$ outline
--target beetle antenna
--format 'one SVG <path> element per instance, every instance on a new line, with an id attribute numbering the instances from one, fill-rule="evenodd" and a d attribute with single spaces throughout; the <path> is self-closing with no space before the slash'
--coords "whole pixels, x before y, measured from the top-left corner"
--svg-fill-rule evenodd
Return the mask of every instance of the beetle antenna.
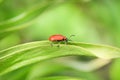
<path id="1" fill-rule="evenodd" d="M 72 41 L 71 38 L 72 37 L 76 35 L 70 35 L 70 38 L 69 36 L 68 41 Z"/>

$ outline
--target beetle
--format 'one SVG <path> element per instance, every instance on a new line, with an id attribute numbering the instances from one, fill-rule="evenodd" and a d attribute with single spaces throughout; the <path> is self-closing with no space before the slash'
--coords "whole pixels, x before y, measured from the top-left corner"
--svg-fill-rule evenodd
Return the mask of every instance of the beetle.
<path id="1" fill-rule="evenodd" d="M 62 41 L 67 41 L 67 40 L 66 36 L 64 36 L 60 34 L 57 34 L 53 35 L 49 37 L 49 41 L 56 42 L 54 41 L 59 41 L 57 42 Z"/>
<path id="2" fill-rule="evenodd" d="M 67 37 L 60 34 L 54 34 L 56 35 L 52 35 L 48 38 L 50 39 L 48 40 L 52 42 L 51 45 L 52 46 L 53 46 L 53 42 L 58 42 L 59 44 L 61 44 L 59 43 L 64 41 L 66 45 L 68 41 L 68 38 Z M 72 35 L 69 37 L 73 36 L 75 35 Z M 58 46 L 59 48 L 59 45 Z"/>

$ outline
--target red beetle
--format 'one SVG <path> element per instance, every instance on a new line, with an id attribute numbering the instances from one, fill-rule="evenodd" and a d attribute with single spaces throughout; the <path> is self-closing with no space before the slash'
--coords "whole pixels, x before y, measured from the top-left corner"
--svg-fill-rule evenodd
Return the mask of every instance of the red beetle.
<path id="1" fill-rule="evenodd" d="M 66 44 L 68 40 L 68 38 L 67 37 L 60 34 L 56 34 L 54 35 L 53 35 L 49 37 L 49 41 L 54 42 L 60 42 L 64 41 L 65 43 Z M 53 43 L 51 43 L 51 46 L 53 46 Z M 73 36 L 75 35 L 72 35 L 69 37 Z M 59 45 L 58 46 L 59 48 Z"/>
<path id="2" fill-rule="evenodd" d="M 49 41 L 53 41 L 51 42 L 58 41 L 67 41 L 67 38 L 64 36 L 60 34 L 56 34 L 54 35 L 53 35 L 49 37 Z"/>

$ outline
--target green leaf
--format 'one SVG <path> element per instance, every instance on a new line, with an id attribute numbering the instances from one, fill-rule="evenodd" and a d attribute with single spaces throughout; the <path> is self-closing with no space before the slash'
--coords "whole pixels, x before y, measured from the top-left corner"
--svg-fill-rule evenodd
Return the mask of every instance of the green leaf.
<path id="1" fill-rule="evenodd" d="M 0 0 L 0 5 L 3 1 L 4 0 Z"/>
<path id="2" fill-rule="evenodd" d="M 9 73 L 5 75 L 1 76 L 0 75 L 0 80 L 27 80 L 26 77 L 29 73 L 29 72 L 31 69 L 31 67 L 30 66 L 27 66 L 20 68 Z"/>
<path id="3" fill-rule="evenodd" d="M 4 50 L 3 49 L 11 47 L 16 45 L 20 43 L 20 36 L 16 35 L 18 34 L 13 34 L 11 35 L 10 35 L 6 37 L 0 41 L 0 50 Z"/>
<path id="4" fill-rule="evenodd" d="M 86 72 L 78 70 L 75 69 L 70 67 L 71 66 L 65 66 L 62 64 L 56 62 L 58 61 L 55 61 L 60 59 L 52 59 L 52 60 L 40 62 L 40 63 L 36 65 L 36 63 L 31 69 L 30 71 L 29 69 L 29 74 L 27 76 L 26 80 L 36 80 L 36 77 L 41 78 L 39 77 L 51 76 L 49 75 L 53 76 L 54 74 L 54 77 L 57 73 L 57 76 L 66 76 L 77 77 L 75 78 L 79 77 L 83 79 L 90 80 L 103 80 L 98 78 L 100 77 L 96 76 L 98 75 L 91 72 Z M 17 74 L 13 75 L 14 76 Z M 68 73 L 70 74 L 67 74 Z"/>
<path id="5" fill-rule="evenodd" d="M 36 11 L 43 12 L 44 9 L 45 11 L 45 8 L 49 6 L 47 5 L 45 6 L 40 7 L 42 6 L 40 6 L 36 8 L 35 6 L 34 8 L 23 13 L 16 17 L 6 21 L 0 23 L 0 38 L 2 38 L 6 36 L 7 35 L 8 35 L 13 32 L 20 29 L 27 27 L 33 23 L 34 22 L 34 18 L 37 18 L 34 16 L 38 16 L 39 15 L 34 13 L 39 13 Z M 42 9 L 40 8 L 43 8 L 43 11 Z"/>
<path id="6" fill-rule="evenodd" d="M 51 77 L 45 78 L 34 79 L 37 80 L 84 80 L 86 79 L 81 79 L 69 77 L 63 76 L 59 76 L 55 77 Z"/>
<path id="7" fill-rule="evenodd" d="M 110 67 L 110 80 L 120 80 L 120 75 L 119 77 L 120 71 L 120 59 L 118 59 L 114 61 Z"/>
<path id="8" fill-rule="evenodd" d="M 33 6 L 25 12 L 24 12 L 17 16 L 8 20 L 1 22 L 0 23 L 0 38 L 2 38 L 7 35 L 17 30 L 19 30 L 29 26 L 35 22 L 37 17 L 41 15 L 39 14 L 41 14 L 46 10 L 49 8 L 50 9 L 52 7 L 62 3 L 62 2 L 57 1 L 53 0 L 52 1 L 48 0 L 43 0 L 45 1 L 41 1 L 37 4 L 34 5 L 36 6 Z"/>
<path id="9" fill-rule="evenodd" d="M 44 61 L 36 64 L 32 64 L 18 69 L 11 72 L 2 76 L 0 76 L 0 80 L 9 80 L 9 76 L 11 80 L 36 80 L 40 78 L 42 80 L 41 77 L 52 76 L 54 75 L 54 77 L 57 73 L 57 76 L 67 76 L 79 78 L 80 77 L 81 79 L 92 80 L 101 80 L 103 79 L 99 79 L 99 77 L 95 74 L 94 74 L 91 72 L 85 72 L 78 70 L 74 70 L 74 69 L 67 66 L 61 65 L 63 64 L 57 63 L 55 62 L 56 60 L 56 58 L 54 62 L 54 58 L 53 60 L 48 61 Z M 69 74 L 64 74 L 66 73 L 71 73 Z"/>
<path id="10" fill-rule="evenodd" d="M 40 41 L 36 42 L 33 42 L 20 45 L 15 46 L 4 50 L 0 51 L 0 75 L 2 75 L 6 73 L 10 72 L 24 66 L 41 61 L 46 60 L 53 58 L 65 56 L 80 55 L 91 56 L 100 58 L 109 59 L 116 58 L 120 57 L 120 50 L 116 48 L 108 46 L 101 45 L 91 44 L 76 42 L 69 42 L 66 46 L 65 44 L 61 44 L 60 47 L 55 47 L 59 44 L 55 44 L 52 48 L 52 46 L 50 46 L 50 42 L 48 41 Z"/>

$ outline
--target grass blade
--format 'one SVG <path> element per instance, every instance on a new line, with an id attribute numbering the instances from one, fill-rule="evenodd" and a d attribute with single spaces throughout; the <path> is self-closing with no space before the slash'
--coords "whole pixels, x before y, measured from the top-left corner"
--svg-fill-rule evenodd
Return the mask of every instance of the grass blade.
<path id="1" fill-rule="evenodd" d="M 50 42 L 46 41 L 38 41 L 36 42 L 32 42 L 20 45 L 15 46 L 4 50 L 0 51 L 0 75 L 10 72 L 24 66 L 29 65 L 33 63 L 39 62 L 45 60 L 47 60 L 53 58 L 65 56 L 79 55 L 80 57 L 80 55 L 91 56 L 101 58 L 108 59 L 119 58 L 120 56 L 120 50 L 116 48 L 108 46 L 92 44 L 83 43 L 75 42 L 69 42 L 66 46 L 65 44 L 61 44 L 60 47 L 55 47 L 58 45 L 56 44 L 52 47 L 50 46 Z"/>

